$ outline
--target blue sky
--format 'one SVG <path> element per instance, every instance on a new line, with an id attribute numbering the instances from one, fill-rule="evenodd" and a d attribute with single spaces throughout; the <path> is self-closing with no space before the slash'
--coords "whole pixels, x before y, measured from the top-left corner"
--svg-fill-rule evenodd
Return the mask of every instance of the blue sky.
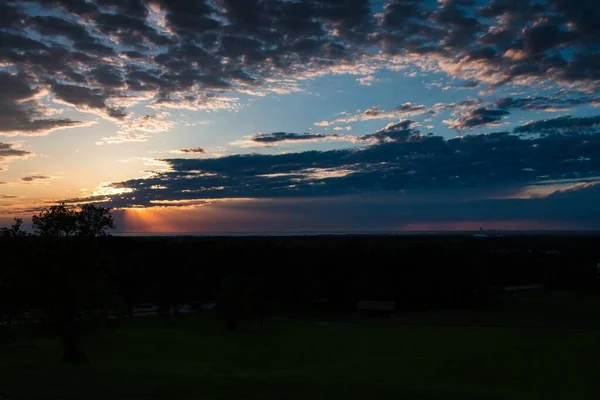
<path id="1" fill-rule="evenodd" d="M 600 229 L 597 180 L 600 175 L 600 30 L 597 26 L 600 8 L 596 1 L 538 0 L 444 0 L 427 2 L 412 0 L 198 0 L 183 2 L 165 0 L 32 0 L 1 2 L 0 16 L 0 222 L 31 214 L 49 204 L 95 202 L 115 209 L 121 231 L 141 232 L 379 230 L 473 229 L 480 226 L 507 229 Z"/>

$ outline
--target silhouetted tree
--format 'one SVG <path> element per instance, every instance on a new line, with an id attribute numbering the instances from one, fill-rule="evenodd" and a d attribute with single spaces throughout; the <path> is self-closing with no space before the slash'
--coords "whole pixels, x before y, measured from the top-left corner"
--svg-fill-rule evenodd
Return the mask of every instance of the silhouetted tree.
<path id="1" fill-rule="evenodd" d="M 32 220 L 35 233 L 41 236 L 62 237 L 70 237 L 74 236 L 87 237 L 91 237 L 108 236 L 107 230 L 116 228 L 109 209 L 90 204 L 82 205 L 79 210 L 73 209 L 68 207 L 63 203 L 58 205 L 52 206 L 42 211 L 37 215 L 33 216 Z"/>
<path id="2" fill-rule="evenodd" d="M 40 285 L 39 292 L 42 305 L 48 316 L 56 325 L 63 351 L 62 362 L 87 363 L 85 353 L 78 347 L 82 321 L 94 321 L 95 326 L 102 326 L 100 319 L 106 318 L 109 306 L 114 306 L 113 301 L 116 297 L 106 273 L 110 263 L 107 257 L 105 247 L 100 245 L 96 237 L 107 236 L 107 230 L 115 227 L 109 209 L 90 204 L 84 205 L 77 209 L 70 208 L 63 203 L 43 210 L 32 218 L 35 232 L 43 241 L 38 244 L 44 248 L 42 261 L 46 264 L 37 269 Z"/>
<path id="3" fill-rule="evenodd" d="M 14 222 L 11 226 L 10 228 L 1 228 L 0 231 L 0 237 L 22 237 L 30 235 L 25 231 L 21 229 L 22 223 L 23 225 L 23 220 L 20 218 L 14 218 Z"/>
<path id="4" fill-rule="evenodd" d="M 81 206 L 80 210 L 77 214 L 76 222 L 77 232 L 78 236 L 93 237 L 107 236 L 108 234 L 107 229 L 115 229 L 114 221 L 109 209 L 97 206 L 93 204 L 85 204 Z"/>
<path id="5" fill-rule="evenodd" d="M 64 203 L 58 205 L 52 206 L 40 212 L 39 214 L 32 217 L 34 231 L 38 236 L 63 237 L 75 236 L 77 230 L 76 221 L 76 214 L 75 210 L 66 207 Z"/>

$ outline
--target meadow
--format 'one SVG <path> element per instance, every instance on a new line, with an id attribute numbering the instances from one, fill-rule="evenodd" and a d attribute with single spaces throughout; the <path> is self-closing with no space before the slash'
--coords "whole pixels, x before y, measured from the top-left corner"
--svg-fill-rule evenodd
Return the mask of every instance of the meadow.
<path id="1" fill-rule="evenodd" d="M 597 373 L 600 369 L 600 348 L 599 331 L 591 329 L 472 327 L 388 327 L 377 325 L 327 326 L 268 319 L 263 330 L 249 324 L 235 332 L 226 332 L 210 317 L 181 316 L 171 319 L 168 325 L 157 317 L 139 318 L 135 323 L 106 331 L 100 338 L 95 335 L 85 338 L 85 347 L 91 362 L 88 366 L 57 363 L 60 352 L 55 338 L 24 339 L 0 349 L 0 399 L 331 399 L 482 399 L 591 399 L 600 396 Z"/>

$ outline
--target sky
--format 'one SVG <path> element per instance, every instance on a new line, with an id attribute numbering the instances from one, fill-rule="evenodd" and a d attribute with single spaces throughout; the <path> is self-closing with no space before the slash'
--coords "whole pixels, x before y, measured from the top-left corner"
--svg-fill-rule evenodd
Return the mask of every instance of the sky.
<path id="1" fill-rule="evenodd" d="M 3 0 L 0 4 L 0 226 L 61 201 L 73 206 L 90 202 L 112 208 L 120 233 L 403 231 L 496 229 L 511 230 L 600 230 L 600 18 L 600 3 L 596 0 L 106 0 Z"/>

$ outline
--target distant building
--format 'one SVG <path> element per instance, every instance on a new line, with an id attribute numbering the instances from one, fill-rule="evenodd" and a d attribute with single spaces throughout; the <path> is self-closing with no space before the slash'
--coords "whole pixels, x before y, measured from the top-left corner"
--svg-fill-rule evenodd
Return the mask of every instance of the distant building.
<path id="1" fill-rule="evenodd" d="M 475 238 L 487 238 L 490 237 L 486 234 L 481 233 L 477 233 L 472 236 Z"/>

